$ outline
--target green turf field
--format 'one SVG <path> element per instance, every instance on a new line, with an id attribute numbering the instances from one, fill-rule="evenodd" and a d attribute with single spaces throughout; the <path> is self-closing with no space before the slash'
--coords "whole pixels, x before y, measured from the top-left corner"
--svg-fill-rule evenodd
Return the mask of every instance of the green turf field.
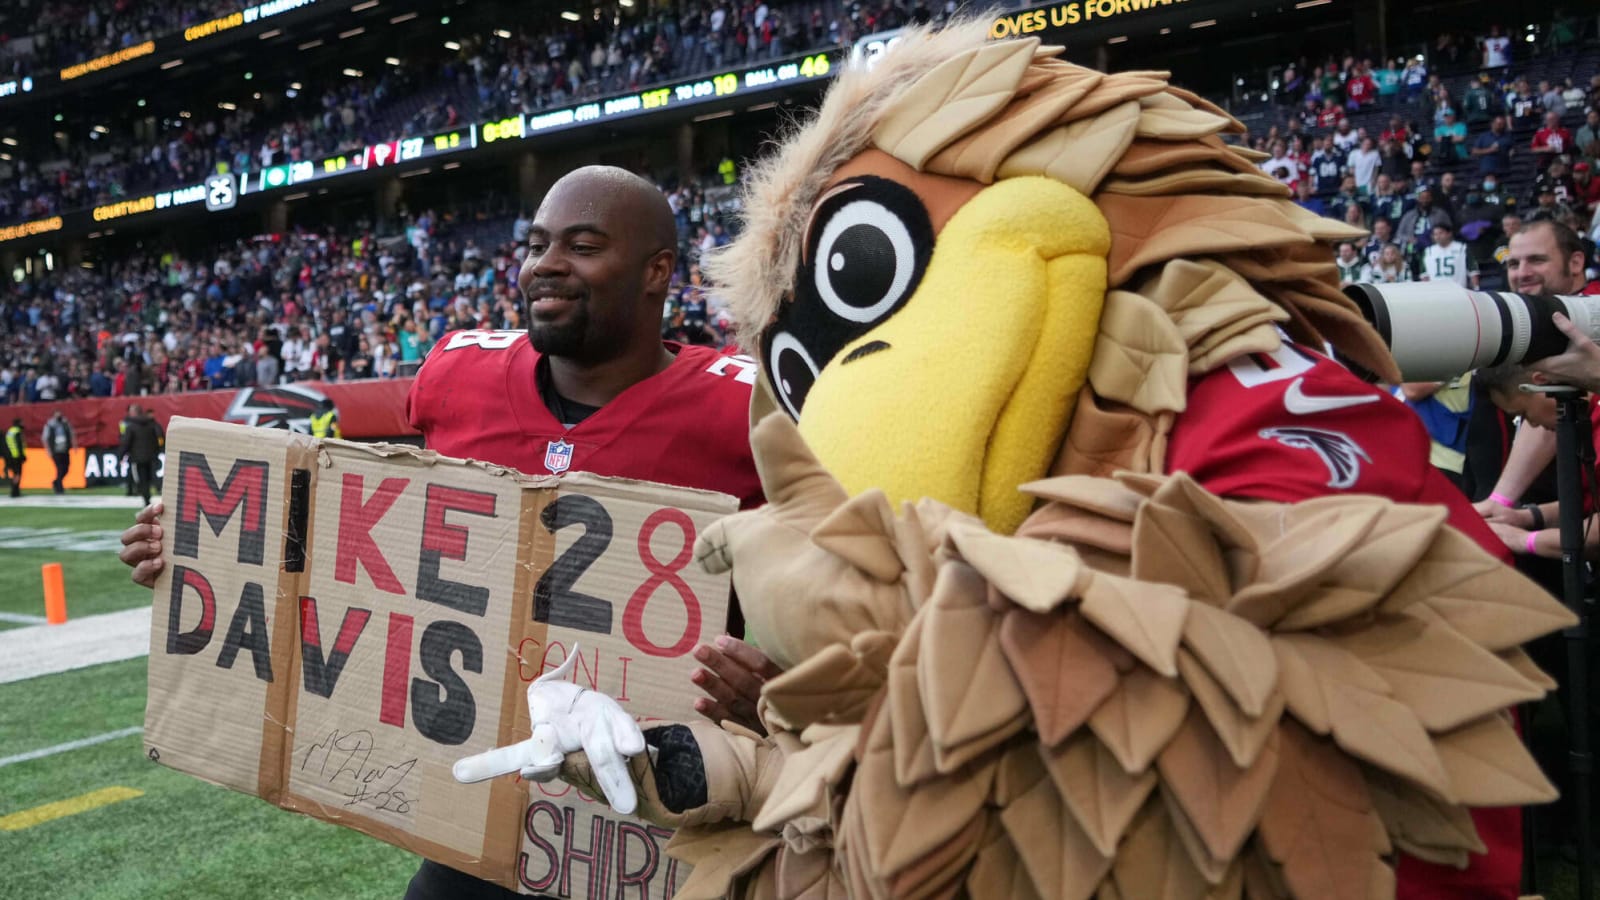
<path id="1" fill-rule="evenodd" d="M 36 616 L 44 616 L 41 565 L 54 562 L 62 565 L 69 617 L 110 612 L 149 604 L 150 593 L 129 582 L 128 570 L 117 557 L 120 532 L 133 523 L 135 509 L 77 509 L 5 508 L 5 498 L 0 497 L 0 580 L 0 612 Z M 19 627 L 16 623 L 0 622 L 0 629 Z"/>
<path id="2" fill-rule="evenodd" d="M 142 796 L 15 831 L 0 831 L 0 852 L 6 863 L 0 898 L 23 898 L 400 898 L 416 863 L 411 855 L 361 834 L 273 808 L 260 800 L 196 780 L 145 760 L 139 735 L 0 768 L 0 817 L 115 785 L 143 792 Z M 145 659 L 136 659 L 0 686 L 0 758 L 142 724 L 145 698 Z"/>
<path id="3" fill-rule="evenodd" d="M 0 898 L 304 898 L 400 898 L 416 865 L 416 857 L 367 836 L 274 808 L 260 800 L 191 778 L 144 759 L 139 734 L 0 768 L 0 818 L 108 788 L 125 787 L 143 795 L 15 831 L 0 830 Z M 128 569 L 116 558 L 114 537 L 132 522 L 134 510 L 6 509 L 0 496 L 0 612 L 43 615 L 41 563 L 62 563 L 71 618 L 147 605 L 151 594 L 128 581 Z M 0 685 L 0 759 L 142 725 L 146 694 L 146 660 L 142 658 Z M 47 547 L 19 548 L 31 540 Z M 0 629 L 23 626 L 0 622 Z"/>

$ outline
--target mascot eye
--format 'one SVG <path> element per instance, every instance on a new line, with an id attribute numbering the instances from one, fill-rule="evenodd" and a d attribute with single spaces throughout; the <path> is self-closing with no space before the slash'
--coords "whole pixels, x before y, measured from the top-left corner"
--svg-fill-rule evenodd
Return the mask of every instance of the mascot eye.
<path id="1" fill-rule="evenodd" d="M 842 205 L 828 220 L 822 230 L 814 256 L 814 282 L 818 296 L 831 313 L 849 322 L 868 324 L 883 318 L 907 295 L 918 267 L 915 243 L 907 223 L 883 204 L 870 200 L 859 200 Z"/>
<path id="2" fill-rule="evenodd" d="M 818 376 L 818 368 L 800 341 L 788 332 L 781 332 L 772 338 L 768 355 L 770 376 L 777 396 L 793 419 L 798 420 L 807 395 Z"/>

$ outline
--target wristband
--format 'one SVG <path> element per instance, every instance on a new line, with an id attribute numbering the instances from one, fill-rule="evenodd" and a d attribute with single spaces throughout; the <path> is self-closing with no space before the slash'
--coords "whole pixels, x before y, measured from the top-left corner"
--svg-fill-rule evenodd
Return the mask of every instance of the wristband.
<path id="1" fill-rule="evenodd" d="M 1525 543 L 1525 550 L 1528 555 L 1537 555 L 1536 544 L 1536 540 L 1538 535 L 1538 531 L 1529 531 Z"/>
<path id="2" fill-rule="evenodd" d="M 1538 504 L 1531 503 L 1521 507 L 1530 513 L 1532 520 L 1532 531 L 1538 531 L 1543 530 L 1546 526 L 1546 521 L 1541 509 Z"/>
<path id="3" fill-rule="evenodd" d="M 1506 508 L 1515 508 L 1515 501 L 1498 492 L 1494 492 L 1489 495 L 1488 499 Z"/>

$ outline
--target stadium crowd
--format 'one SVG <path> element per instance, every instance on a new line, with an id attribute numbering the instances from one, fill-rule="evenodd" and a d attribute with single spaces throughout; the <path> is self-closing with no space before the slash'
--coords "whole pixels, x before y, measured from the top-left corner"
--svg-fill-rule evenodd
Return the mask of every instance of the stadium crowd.
<path id="1" fill-rule="evenodd" d="M 1600 212 L 1600 55 L 1570 48 L 1576 33 L 1554 26 L 1540 56 L 1519 60 L 1521 49 L 1496 25 L 1474 41 L 1442 34 L 1431 54 L 1384 61 L 1380 66 L 1349 53 L 1316 65 L 1302 59 L 1284 67 L 1275 85 L 1275 108 L 1248 142 L 1267 157 L 1260 168 L 1290 188 L 1304 208 L 1366 229 L 1370 238 L 1338 249 L 1344 281 L 1390 282 L 1447 278 L 1466 286 L 1505 287 L 1502 263 L 1511 237 L 1529 221 L 1557 220 L 1584 236 L 1591 265 L 1600 267 L 1593 250 Z"/>
<path id="2" fill-rule="evenodd" d="M 523 327 L 524 304 L 515 287 L 531 221 L 526 214 L 442 214 L 429 210 L 409 218 L 403 235 L 380 240 L 371 234 L 309 229 L 233 242 L 198 260 L 169 254 L 134 254 L 104 268 L 60 270 L 10 285 L 0 297 L 0 404 L 89 397 L 130 396 L 313 380 L 339 381 L 412 375 L 439 336 L 454 328 L 515 329 Z M 663 333 L 687 343 L 722 345 L 730 324 L 723 309 L 714 305 L 699 274 L 699 254 L 730 239 L 735 209 L 730 190 L 717 179 L 665 189 L 680 226 L 680 268 L 663 320 Z"/>
<path id="3" fill-rule="evenodd" d="M 165 118 L 156 135 L 144 134 L 131 117 L 67 146 L 11 148 L 15 175 L 0 186 L 0 224 L 50 216 L 160 189 L 197 183 L 212 172 L 249 172 L 292 161 L 321 158 L 408 136 L 423 135 L 462 123 L 537 111 L 754 61 L 851 43 L 859 35 L 906 24 L 943 19 L 957 9 L 956 0 L 874 0 L 847 4 L 837 0 L 680 3 L 677 9 L 611 22 L 565 22 L 549 31 L 502 30 L 463 37 L 458 50 L 437 57 L 406 60 L 317 91 L 290 90 L 285 98 L 262 93 L 234 104 L 234 110 L 188 111 Z M 173 7 L 171 21 L 185 21 L 190 9 Z"/>
<path id="4" fill-rule="evenodd" d="M 168 392 L 299 380 L 391 377 L 413 372 L 438 336 L 455 327 L 519 328 L 524 314 L 515 283 L 529 222 L 525 215 L 502 209 L 499 214 L 427 211 L 409 218 L 402 236 L 305 230 L 232 243 L 198 259 L 140 254 L 97 268 L 42 273 L 7 286 L 0 298 L 0 403 Z M 1303 61 L 1283 70 L 1274 117 L 1248 141 L 1266 156 L 1261 169 L 1289 186 L 1307 209 L 1363 227 L 1371 237 L 1337 248 L 1344 281 L 1390 282 L 1449 278 L 1465 286 L 1504 287 L 1503 258 L 1510 239 L 1526 222 L 1552 218 L 1585 235 L 1591 262 L 1600 210 L 1600 59 L 1592 50 L 1542 56 L 1523 65 L 1497 47 L 1497 27 L 1480 42 L 1482 68 L 1460 76 L 1441 75 L 1417 57 L 1380 78 L 1370 63 L 1350 55 L 1308 68 Z M 716 178 L 666 189 L 680 229 L 681 271 L 663 319 L 663 333 L 687 343 L 724 344 L 729 323 L 699 274 L 698 254 L 729 241 L 735 226 L 733 190 Z M 564 90 L 557 51 L 513 39 L 463 48 L 460 78 L 477 86 L 480 111 L 551 101 L 535 84 Z M 686 40 L 704 30 L 691 10 L 679 35 L 684 65 L 702 65 L 729 47 Z M 321 101 L 339 123 L 357 95 L 331 93 Z M 882 28 L 904 8 L 886 2 Z M 672 46 L 664 28 L 651 39 L 651 47 Z M 597 60 L 593 69 L 603 79 L 618 73 Z M 826 40 L 849 38 L 832 20 Z"/>
<path id="5" fill-rule="evenodd" d="M 208 0 L 204 2 L 183 2 L 175 0 L 11 0 L 0 22 L 0 73 L 10 76 L 28 76 L 38 71 L 72 65 L 172 33 L 240 9 L 244 4 L 234 0 Z"/>

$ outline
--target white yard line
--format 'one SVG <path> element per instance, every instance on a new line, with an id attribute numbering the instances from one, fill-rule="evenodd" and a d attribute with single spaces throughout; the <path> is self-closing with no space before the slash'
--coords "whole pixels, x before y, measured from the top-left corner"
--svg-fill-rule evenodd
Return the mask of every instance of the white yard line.
<path id="1" fill-rule="evenodd" d="M 144 505 L 142 498 L 111 495 L 35 494 L 16 498 L 0 497 L 0 510 L 10 507 L 27 508 L 52 508 L 103 509 L 124 508 L 134 510 L 141 509 Z"/>
<path id="2" fill-rule="evenodd" d="M 34 625 L 0 632 L 0 684 L 148 655 L 151 623 L 151 607 L 140 607 L 134 609 L 73 619 L 62 625 Z"/>
<path id="3" fill-rule="evenodd" d="M 0 758 L 0 768 L 14 764 L 55 755 L 142 733 L 142 726 L 130 727 L 11 756 Z"/>
<path id="4" fill-rule="evenodd" d="M 46 623 L 47 619 L 42 616 L 4 612 L 0 612 L 0 622 L 24 625 L 41 625 Z"/>

